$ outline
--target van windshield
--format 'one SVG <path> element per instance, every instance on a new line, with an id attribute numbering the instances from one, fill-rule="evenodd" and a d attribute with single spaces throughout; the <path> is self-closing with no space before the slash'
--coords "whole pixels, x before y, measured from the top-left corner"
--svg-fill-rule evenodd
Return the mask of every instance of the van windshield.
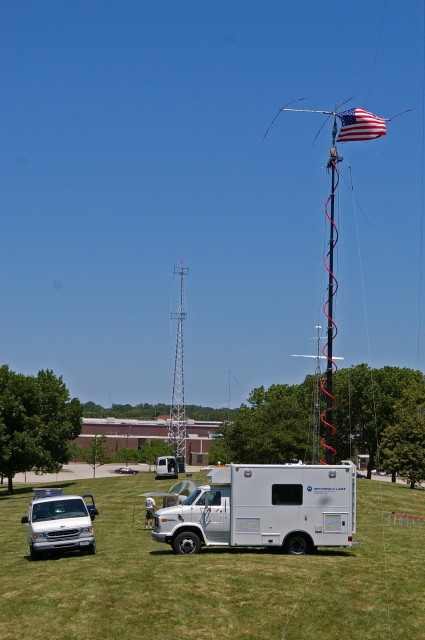
<path id="1" fill-rule="evenodd" d="M 84 517 L 88 515 L 84 501 L 81 499 L 73 499 L 69 500 L 58 500 L 35 504 L 33 505 L 32 520 L 35 522 L 39 522 L 45 520 L 52 520 L 70 518 Z"/>
<path id="2" fill-rule="evenodd" d="M 200 489 L 196 489 L 184 500 L 183 505 L 192 505 L 193 503 L 198 497 L 201 493 L 201 491 Z"/>

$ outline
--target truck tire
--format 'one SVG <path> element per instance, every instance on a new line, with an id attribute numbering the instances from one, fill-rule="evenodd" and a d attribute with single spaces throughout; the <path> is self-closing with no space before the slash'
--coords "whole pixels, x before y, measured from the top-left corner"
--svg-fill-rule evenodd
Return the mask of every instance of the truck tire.
<path id="1" fill-rule="evenodd" d="M 189 531 L 183 532 L 177 535 L 173 541 L 172 546 L 175 553 L 181 555 L 198 554 L 201 548 L 201 543 L 200 539 L 197 534 Z"/>
<path id="2" fill-rule="evenodd" d="M 96 554 L 96 544 L 94 543 L 88 547 L 87 553 L 88 555 L 92 555 Z"/>
<path id="3" fill-rule="evenodd" d="M 291 555 L 302 555 L 310 553 L 312 548 L 311 542 L 308 536 L 302 533 L 294 533 L 289 536 L 285 541 L 284 546 L 284 552 Z"/>

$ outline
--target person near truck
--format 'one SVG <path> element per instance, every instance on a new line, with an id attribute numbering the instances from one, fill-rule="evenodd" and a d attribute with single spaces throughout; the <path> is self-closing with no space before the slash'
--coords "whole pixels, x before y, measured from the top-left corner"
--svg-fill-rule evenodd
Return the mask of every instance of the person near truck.
<path id="1" fill-rule="evenodd" d="M 154 498 L 150 497 L 149 495 L 146 499 L 146 510 L 145 529 L 152 529 L 153 527 L 153 523 L 154 513 L 157 508 L 158 508 L 156 504 Z"/>

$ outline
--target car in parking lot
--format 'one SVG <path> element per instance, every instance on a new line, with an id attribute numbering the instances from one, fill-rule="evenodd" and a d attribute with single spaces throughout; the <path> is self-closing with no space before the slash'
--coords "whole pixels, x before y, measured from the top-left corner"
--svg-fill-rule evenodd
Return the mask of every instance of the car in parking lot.
<path id="1" fill-rule="evenodd" d="M 136 470 L 129 467 L 121 467 L 117 469 L 115 469 L 115 473 L 124 474 L 138 474 L 140 470 Z"/>

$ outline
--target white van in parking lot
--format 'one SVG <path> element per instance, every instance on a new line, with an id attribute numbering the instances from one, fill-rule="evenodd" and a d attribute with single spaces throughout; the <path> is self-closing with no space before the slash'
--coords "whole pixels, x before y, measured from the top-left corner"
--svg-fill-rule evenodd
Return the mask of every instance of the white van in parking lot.
<path id="1" fill-rule="evenodd" d="M 96 507 L 92 496 L 63 495 L 61 488 L 45 488 L 43 489 L 34 489 L 35 496 L 29 505 L 27 516 L 22 517 L 21 522 L 27 525 L 27 536 L 31 558 L 35 560 L 39 559 L 41 553 L 52 551 L 63 551 L 79 549 L 90 554 L 96 553 L 96 546 L 92 522 L 99 513 Z"/>
<path id="2" fill-rule="evenodd" d="M 172 456 L 161 456 L 157 458 L 156 467 L 156 479 L 174 478 L 178 478 L 178 462 L 176 457 Z"/>

